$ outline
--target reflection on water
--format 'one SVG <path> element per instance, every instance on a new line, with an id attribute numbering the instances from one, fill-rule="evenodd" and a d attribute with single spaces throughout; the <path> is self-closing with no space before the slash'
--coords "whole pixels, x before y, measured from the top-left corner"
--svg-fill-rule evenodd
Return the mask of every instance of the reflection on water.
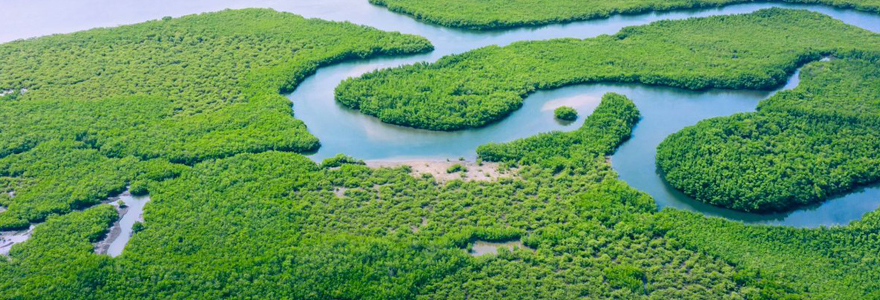
<path id="1" fill-rule="evenodd" d="M 667 136 L 704 119 L 730 115 L 736 113 L 753 111 L 760 100 L 767 97 L 771 93 L 732 91 L 712 91 L 705 93 L 678 91 L 672 94 L 642 93 L 635 91 L 617 91 L 630 97 L 641 111 L 643 117 L 634 129 L 632 138 L 621 146 L 613 156 L 612 166 L 619 174 L 621 179 L 637 189 L 647 192 L 653 197 L 660 208 L 669 207 L 699 212 L 709 216 L 717 216 L 749 223 L 774 224 L 802 227 L 814 227 L 836 225 L 843 225 L 860 218 L 866 213 L 876 210 L 880 204 L 880 186 L 863 188 L 851 193 L 831 199 L 823 203 L 801 208 L 792 212 L 771 214 L 748 213 L 726 209 L 699 202 L 668 185 L 657 172 L 656 163 L 656 148 Z M 783 88 L 790 89 L 797 85 L 797 74 Z"/>
<path id="2" fill-rule="evenodd" d="M 432 53 L 399 58 L 382 58 L 344 63 L 320 69 L 316 75 L 305 80 L 290 96 L 297 117 L 306 123 L 310 131 L 322 141 L 322 147 L 310 157 L 318 161 L 341 152 L 367 160 L 395 160 L 475 158 L 474 148 L 488 142 L 504 142 L 553 130 L 571 131 L 578 128 L 584 118 L 597 106 L 602 95 L 607 92 L 615 92 L 631 97 L 644 117 L 634 130 L 633 138 L 624 144 L 613 157 L 614 168 L 629 184 L 654 196 L 660 208 L 673 207 L 748 222 L 768 223 L 807 227 L 848 223 L 877 208 L 880 203 L 880 191 L 873 189 L 851 194 L 815 207 L 805 208 L 792 213 L 777 215 L 760 215 L 726 210 L 698 202 L 668 187 L 655 172 L 655 148 L 666 136 L 704 119 L 754 110 L 758 102 L 770 96 L 774 92 L 719 90 L 697 92 L 677 89 L 628 84 L 598 84 L 574 86 L 548 91 L 539 91 L 527 97 L 523 107 L 502 120 L 482 128 L 450 132 L 440 132 L 414 129 L 381 123 L 377 119 L 343 107 L 335 102 L 333 91 L 340 81 L 369 71 L 423 61 L 434 61 L 440 57 L 491 44 L 505 45 L 515 41 L 564 37 L 584 38 L 617 32 L 621 27 L 644 24 L 660 19 L 679 19 L 691 17 L 748 12 L 772 6 L 804 8 L 821 12 L 862 28 L 880 32 L 880 16 L 865 13 L 815 6 L 793 5 L 745 4 L 716 9 L 692 10 L 631 16 L 618 16 L 608 19 L 542 27 L 483 33 L 446 29 L 398 18 L 371 21 L 367 23 L 382 29 L 418 34 L 429 38 L 437 49 Z M 564 105 L 574 106 L 582 118 L 574 123 L 558 122 L 553 118 L 552 109 Z M 788 89 L 798 85 L 796 75 L 783 88 Z"/>

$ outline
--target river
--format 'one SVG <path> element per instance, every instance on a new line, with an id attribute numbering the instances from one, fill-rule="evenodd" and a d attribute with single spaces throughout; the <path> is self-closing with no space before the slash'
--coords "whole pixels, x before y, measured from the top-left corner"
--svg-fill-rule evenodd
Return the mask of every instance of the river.
<path id="1" fill-rule="evenodd" d="M 752 12 L 763 8 L 776 7 L 806 9 L 826 14 L 850 24 L 880 33 L 880 15 L 814 5 L 755 3 L 732 5 L 719 8 L 683 10 L 632 15 L 620 15 L 605 19 L 546 26 L 481 32 L 445 28 L 424 23 L 370 4 L 365 0 L 298 1 L 294 0 L 214 1 L 205 0 L 181 1 L 90 0 L 76 2 L 56 0 L 6 0 L 0 14 L 0 42 L 55 33 L 64 33 L 96 27 L 129 24 L 169 16 L 176 16 L 228 8 L 265 7 L 328 20 L 345 21 L 372 26 L 379 29 L 420 35 L 429 39 L 436 48 L 430 54 L 352 61 L 322 68 L 313 76 L 306 79 L 290 96 L 294 104 L 295 117 L 304 121 L 311 132 L 321 140 L 322 148 L 309 156 L 317 161 L 342 152 L 362 159 L 383 161 L 456 159 L 460 157 L 474 159 L 476 146 L 489 142 L 503 142 L 552 130 L 574 131 L 597 105 L 602 93 L 611 92 L 625 94 L 635 102 L 643 115 L 630 140 L 623 144 L 612 158 L 612 166 L 627 183 L 652 195 L 660 208 L 673 207 L 750 223 L 780 224 L 801 227 L 845 224 L 880 206 L 880 187 L 869 187 L 836 199 L 788 213 L 769 215 L 751 214 L 721 209 L 695 201 L 667 186 L 656 173 L 655 156 L 656 145 L 668 135 L 703 119 L 754 110 L 758 102 L 772 95 L 774 91 L 748 91 L 714 90 L 700 92 L 632 84 L 600 84 L 573 86 L 554 90 L 536 92 L 527 98 L 522 108 L 503 120 L 482 128 L 450 132 L 439 132 L 413 129 L 381 123 L 377 119 L 343 107 L 334 102 L 333 91 L 341 80 L 374 70 L 425 61 L 435 61 L 441 57 L 489 45 L 506 45 L 515 41 L 560 38 L 586 38 L 615 33 L 623 27 L 646 24 L 654 21 Z M 574 106 L 582 118 L 574 123 L 559 123 L 552 116 L 552 109 L 561 105 Z M 784 89 L 797 85 L 797 76 L 793 76 Z"/>

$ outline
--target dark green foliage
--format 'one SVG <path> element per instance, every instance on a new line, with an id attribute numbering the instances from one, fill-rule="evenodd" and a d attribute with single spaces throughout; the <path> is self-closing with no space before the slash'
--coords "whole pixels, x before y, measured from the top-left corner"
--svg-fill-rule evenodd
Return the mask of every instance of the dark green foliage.
<path id="1" fill-rule="evenodd" d="M 0 215 L 0 229 L 26 228 L 29 222 L 39 222 L 51 214 L 61 214 L 97 203 L 109 196 L 123 191 L 129 181 L 134 193 L 145 193 L 151 182 L 174 178 L 184 166 L 171 163 L 189 164 L 242 153 L 272 150 L 303 151 L 318 148 L 318 140 L 306 131 L 305 125 L 292 117 L 290 101 L 279 93 L 291 90 L 317 67 L 343 60 L 385 54 L 411 53 L 430 50 L 431 44 L 424 38 L 380 31 L 357 25 L 306 19 L 295 15 L 262 9 L 249 9 L 195 15 L 119 27 L 17 41 L 0 45 L 0 91 L 14 91 L 0 100 L 0 177 L 8 178 L 17 195 L 0 199 L 0 204 L 10 209 Z"/>
<path id="2" fill-rule="evenodd" d="M 570 107 L 564 106 L 562 106 L 554 110 L 554 114 L 555 118 L 562 120 L 568 121 L 572 121 L 576 120 L 578 116 L 576 110 Z"/>
<path id="3" fill-rule="evenodd" d="M 148 194 L 148 183 L 145 181 L 141 181 L 140 180 L 132 182 L 129 188 L 130 193 L 133 195 L 139 196 Z"/>
<path id="4" fill-rule="evenodd" d="M 347 155 L 341 154 L 337 154 L 336 156 L 326 159 L 322 162 L 321 166 L 325 168 L 330 168 L 343 166 L 341 165 L 346 164 L 365 165 L 364 161 L 357 159 Z"/>
<path id="5" fill-rule="evenodd" d="M 146 227 L 143 222 L 135 222 L 132 226 L 132 233 L 137 233 L 142 231 L 146 229 Z"/>
<path id="6" fill-rule="evenodd" d="M 671 185 L 700 200 L 711 204 L 747 211 L 776 211 L 823 200 L 828 197 L 880 179 L 880 101 L 880 63 L 846 59 L 813 63 L 802 69 L 800 86 L 791 91 L 784 91 L 761 103 L 756 113 L 749 113 L 707 120 L 672 135 L 659 146 L 657 157 L 658 165 Z"/>
<path id="7" fill-rule="evenodd" d="M 782 84 L 799 65 L 832 54 L 841 57 L 880 57 L 880 36 L 820 14 L 801 10 L 767 9 L 748 14 L 691 19 L 680 21 L 659 21 L 648 25 L 624 28 L 620 33 L 582 40 L 572 39 L 520 42 L 503 47 L 491 46 L 443 58 L 435 63 L 424 63 L 376 71 L 343 82 L 336 90 L 336 99 L 343 104 L 388 123 L 435 130 L 451 130 L 482 126 L 502 118 L 520 107 L 525 96 L 539 89 L 550 89 L 573 84 L 604 82 L 637 82 L 652 85 L 663 85 L 691 89 L 725 88 L 744 89 L 766 89 Z"/>
<path id="8" fill-rule="evenodd" d="M 455 164 L 447 168 L 446 172 L 449 173 L 463 172 L 467 170 L 463 165 L 459 164 Z"/>
<path id="9" fill-rule="evenodd" d="M 755 2 L 754 0 L 511 0 L 369 0 L 373 4 L 387 7 L 389 10 L 410 15 L 417 19 L 445 26 L 473 29 L 494 29 L 524 26 L 532 26 L 604 18 L 617 14 L 635 14 L 653 11 L 663 11 L 692 8 L 715 7 L 732 4 Z M 880 0 L 776 0 L 771 2 L 821 4 L 872 12 L 880 12 Z"/>

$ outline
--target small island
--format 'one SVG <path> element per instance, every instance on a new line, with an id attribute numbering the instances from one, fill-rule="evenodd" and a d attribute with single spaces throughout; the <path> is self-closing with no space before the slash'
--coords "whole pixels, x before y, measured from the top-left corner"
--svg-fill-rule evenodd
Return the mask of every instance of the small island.
<path id="1" fill-rule="evenodd" d="M 573 121 L 577 119 L 578 118 L 577 111 L 573 108 L 566 106 L 562 106 L 557 108 L 554 110 L 554 115 L 556 119 L 567 121 Z"/>

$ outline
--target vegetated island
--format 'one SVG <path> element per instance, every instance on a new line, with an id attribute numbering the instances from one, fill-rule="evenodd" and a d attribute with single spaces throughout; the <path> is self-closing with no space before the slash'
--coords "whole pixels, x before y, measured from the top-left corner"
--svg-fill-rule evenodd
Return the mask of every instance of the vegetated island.
<path id="1" fill-rule="evenodd" d="M 342 104 L 378 118 L 383 122 L 431 130 L 453 130 L 482 126 L 502 118 L 521 107 L 524 97 L 538 89 L 551 89 L 574 84 L 605 82 L 633 82 L 698 90 L 713 88 L 752 89 L 769 89 L 780 85 L 801 65 L 828 55 L 843 57 L 876 57 L 880 51 L 880 35 L 855 27 L 821 14 L 807 11 L 773 8 L 748 14 L 699 18 L 676 21 L 660 21 L 646 25 L 625 28 L 616 34 L 581 40 L 575 39 L 518 42 L 505 47 L 491 46 L 445 57 L 434 63 L 423 63 L 376 71 L 343 81 L 336 89 L 336 99 Z"/>
<path id="2" fill-rule="evenodd" d="M 577 119 L 578 115 L 577 116 L 577 111 L 573 108 L 566 106 L 562 106 L 557 108 L 554 110 L 554 117 L 557 119 L 565 121 L 573 121 Z"/>
<path id="3" fill-rule="evenodd" d="M 373 4 L 382 6 L 392 11 L 409 15 L 416 19 L 444 26 L 480 30 L 498 29 L 527 26 L 535 26 L 605 18 L 620 14 L 636 14 L 654 11 L 669 11 L 677 9 L 687 9 L 717 7 L 733 4 L 758 2 L 753 0 L 581 0 L 482 0 L 478 1 L 468 0 L 368 0 Z M 768 2 L 814 4 L 828 5 L 839 8 L 848 8 L 869 12 L 880 13 L 880 0 L 775 0 Z"/>
<path id="4" fill-rule="evenodd" d="M 860 186 L 880 180 L 880 122 L 880 62 L 875 58 L 871 60 L 839 59 L 808 64 L 800 73 L 801 83 L 793 90 L 780 92 L 760 104 L 757 112 L 710 119 L 671 135 L 658 147 L 657 163 L 665 178 L 671 185 L 698 200 L 715 205 L 746 211 L 783 211 L 793 207 L 817 202 Z"/>
<path id="5" fill-rule="evenodd" d="M 181 164 L 191 165 L 199 162 L 248 152 L 313 150 L 319 146 L 318 139 L 311 135 L 301 121 L 293 118 L 290 101 L 280 94 L 290 90 L 320 66 L 348 59 L 429 51 L 433 47 L 425 38 L 381 31 L 358 25 L 317 20 L 265 9 L 246 9 L 170 18 L 133 25 L 16 41 L 0 45 L 0 90 L 26 91 L 7 94 L 0 99 L 0 186 L 15 191 L 15 197 L 0 196 L 0 205 L 8 208 L 0 217 L 0 230 L 27 228 L 30 222 L 41 222 L 48 216 L 94 205 L 111 195 L 123 192 L 128 181 L 143 192 L 145 183 L 177 176 Z"/>

